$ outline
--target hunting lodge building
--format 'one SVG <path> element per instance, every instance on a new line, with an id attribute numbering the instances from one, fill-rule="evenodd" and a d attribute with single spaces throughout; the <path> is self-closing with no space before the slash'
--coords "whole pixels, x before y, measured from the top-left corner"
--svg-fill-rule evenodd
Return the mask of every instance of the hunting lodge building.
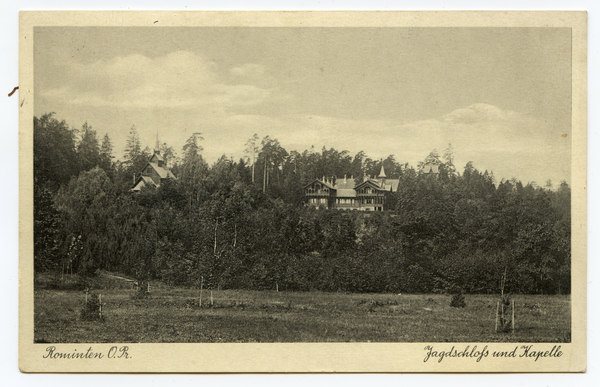
<path id="1" fill-rule="evenodd" d="M 304 192 L 308 205 L 320 208 L 331 209 L 341 209 L 367 211 L 382 211 L 390 209 L 391 196 L 398 191 L 399 179 L 388 179 L 386 175 L 382 164 L 379 176 L 376 179 L 365 176 L 362 183 L 356 184 L 353 175 L 349 180 L 345 175 L 343 179 L 328 179 L 324 177 L 320 180 L 316 179 L 304 187 Z M 437 176 L 439 173 L 439 166 L 434 163 L 426 163 L 421 169 L 421 173 Z"/>
<path id="2" fill-rule="evenodd" d="M 366 176 L 363 182 L 357 185 L 353 177 L 335 180 L 331 179 L 316 179 L 304 187 L 304 192 L 308 205 L 320 208 L 333 209 L 341 209 L 371 211 L 382 211 L 386 209 L 386 200 L 388 196 L 397 190 L 399 179 L 387 179 L 383 166 L 377 180 L 371 179 Z"/>

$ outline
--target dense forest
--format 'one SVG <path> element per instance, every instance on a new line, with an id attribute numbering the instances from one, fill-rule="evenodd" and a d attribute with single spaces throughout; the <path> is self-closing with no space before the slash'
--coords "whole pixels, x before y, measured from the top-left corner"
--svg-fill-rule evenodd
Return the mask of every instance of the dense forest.
<path id="1" fill-rule="evenodd" d="M 506 277 L 506 291 L 522 293 L 570 293 L 570 187 L 564 182 L 554 187 L 550 181 L 543 188 L 533 183 L 525 184 L 515 179 L 496 182 L 492 173 L 478 171 L 471 162 L 460 170 L 454 167 L 451 145 L 440 155 L 434 150 L 423 160 L 440 164 L 439 176 L 420 175 L 419 168 L 397 162 L 392 155 L 382 161 L 388 177 L 401 180 L 390 210 L 376 213 L 318 209 L 304 205 L 303 186 L 318 176 L 354 176 L 357 180 L 378 174 L 382 163 L 360 152 L 355 155 L 333 149 L 286 151 L 275 138 L 254 136 L 247 141 L 246 157 L 237 161 L 222 157 L 210 166 L 203 158 L 200 132 L 189 138 L 180 155 L 166 143 L 160 144 L 160 150 L 177 179 L 167 179 L 157 188 L 144 188 L 140 193 L 131 193 L 134 173 L 139 173 L 154 151 L 143 149 L 135 126 L 131 128 L 122 159 L 116 159 L 108 134 L 99 140 L 93 127 L 86 123 L 79 129 L 72 128 L 49 113 L 34 119 L 34 266 L 36 271 L 64 271 L 92 277 L 102 269 L 145 280 L 160 280 L 171 285 L 198 287 L 202 278 L 205 287 L 259 289 L 413 293 L 442 292 L 498 293 L 502 277 Z"/>

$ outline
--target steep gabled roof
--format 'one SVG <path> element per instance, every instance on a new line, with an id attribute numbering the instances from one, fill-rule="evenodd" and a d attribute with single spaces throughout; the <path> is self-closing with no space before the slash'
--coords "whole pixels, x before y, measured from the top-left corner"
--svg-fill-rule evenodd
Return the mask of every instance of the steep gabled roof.
<path id="1" fill-rule="evenodd" d="M 439 165 L 437 164 L 431 163 L 427 163 L 425 164 L 424 164 L 420 171 L 421 173 L 430 174 L 430 173 L 437 174 L 439 173 Z"/>
<path id="2" fill-rule="evenodd" d="M 387 191 L 396 192 L 398 188 L 399 183 L 399 179 L 386 179 L 382 187 L 378 180 L 369 179 L 353 188 L 356 190 L 361 188 L 365 186 L 365 185 L 369 185 L 375 189 L 382 191 Z"/>
<path id="3" fill-rule="evenodd" d="M 150 159 L 142 169 L 142 174 L 145 169 L 149 167 L 155 170 L 157 174 L 161 180 L 168 178 L 177 179 L 175 175 L 165 166 L 160 166 L 160 163 L 164 165 L 164 161 L 162 157 L 159 152 L 155 152 Z M 134 187 L 129 190 L 132 191 L 139 191 L 142 186 L 149 185 L 156 186 L 160 184 L 159 180 L 156 184 L 150 177 L 141 175 L 135 180 Z"/>
<path id="4" fill-rule="evenodd" d="M 363 182 L 357 185 L 354 189 L 357 190 L 367 185 L 368 185 L 376 189 L 380 189 L 380 187 L 378 181 L 369 179 L 368 179 Z"/>
<path id="5" fill-rule="evenodd" d="M 149 162 L 151 163 L 153 162 L 164 161 L 164 158 L 159 154 L 161 153 L 155 152 L 151 158 L 150 158 Z"/>
<path id="6" fill-rule="evenodd" d="M 150 177 L 146 176 L 142 176 L 138 177 L 134 186 L 130 191 L 139 191 L 145 186 L 157 186 L 154 182 Z"/>
<path id="7" fill-rule="evenodd" d="M 171 178 L 176 179 L 175 175 L 167 168 L 163 167 L 160 167 L 158 164 L 151 161 L 147 163 L 146 167 L 144 167 L 144 169 L 149 165 L 157 172 L 161 179 L 167 178 Z"/>
<path id="8" fill-rule="evenodd" d="M 326 182 L 322 181 L 318 179 L 316 179 L 311 182 L 305 185 L 303 188 L 306 188 L 312 185 L 317 182 L 329 188 L 329 189 L 336 190 L 337 188 L 330 184 Z"/>
<path id="9" fill-rule="evenodd" d="M 398 188 L 399 183 L 399 179 L 386 179 L 382 188 L 383 189 L 387 191 L 396 192 Z"/>
<path id="10" fill-rule="evenodd" d="M 303 188 L 305 189 L 317 183 L 318 183 L 332 190 L 336 191 L 336 196 L 339 197 L 352 198 L 356 197 L 357 190 L 367 185 L 379 191 L 385 191 L 396 192 L 399 184 L 399 179 L 384 179 L 383 187 L 380 183 L 380 180 L 372 179 L 368 179 L 357 185 L 353 179 L 338 179 L 334 185 L 319 179 L 316 179 L 307 184 Z"/>

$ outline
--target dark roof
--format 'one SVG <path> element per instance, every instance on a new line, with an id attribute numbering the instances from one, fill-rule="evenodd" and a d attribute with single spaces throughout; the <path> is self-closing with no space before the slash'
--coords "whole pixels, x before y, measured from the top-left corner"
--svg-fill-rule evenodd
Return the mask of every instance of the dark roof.
<path id="1" fill-rule="evenodd" d="M 366 185 L 369 185 L 376 189 L 380 189 L 378 181 L 370 179 L 368 179 L 366 180 L 354 187 L 355 190 L 361 188 Z"/>
<path id="2" fill-rule="evenodd" d="M 383 186 L 380 185 L 380 180 L 369 179 L 356 186 L 354 189 L 358 189 L 368 184 L 374 188 L 379 190 L 386 191 L 390 191 L 394 192 L 397 191 L 399 183 L 399 179 L 385 179 Z"/>
<path id="3" fill-rule="evenodd" d="M 160 167 L 158 164 L 151 161 L 146 165 L 149 165 L 153 167 L 158 174 L 162 179 L 167 178 L 171 178 L 176 179 L 175 175 L 167 168 L 163 167 Z"/>
<path id="4" fill-rule="evenodd" d="M 151 186 L 155 186 L 154 182 L 150 177 L 146 176 L 141 176 L 137 178 L 136 183 L 135 183 L 133 188 L 130 189 L 130 191 L 137 191 L 141 190 L 141 188 L 147 185 Z"/>
<path id="5" fill-rule="evenodd" d="M 353 179 L 337 179 L 335 185 L 323 181 L 319 179 L 314 180 L 303 187 L 306 188 L 316 183 L 319 183 L 329 188 L 329 189 L 337 191 L 337 197 L 356 197 L 356 192 L 355 190 L 367 184 L 378 190 L 380 190 L 396 192 L 399 184 L 399 179 L 385 179 L 383 186 L 380 185 L 380 180 L 374 179 L 368 179 L 357 185 Z"/>
<path id="6" fill-rule="evenodd" d="M 160 154 L 159 152 L 155 152 L 151 158 L 149 162 L 153 162 L 154 160 L 159 161 L 164 161 L 164 159 Z"/>
<path id="7" fill-rule="evenodd" d="M 336 190 L 337 188 L 330 184 L 326 182 L 319 180 L 320 179 L 316 179 L 311 182 L 305 185 L 303 188 L 306 188 L 312 185 L 317 182 L 331 189 Z"/>
<path id="8" fill-rule="evenodd" d="M 396 192 L 398 188 L 399 183 L 399 179 L 386 179 L 384 183 L 384 187 L 381 188 L 387 191 L 389 191 Z"/>

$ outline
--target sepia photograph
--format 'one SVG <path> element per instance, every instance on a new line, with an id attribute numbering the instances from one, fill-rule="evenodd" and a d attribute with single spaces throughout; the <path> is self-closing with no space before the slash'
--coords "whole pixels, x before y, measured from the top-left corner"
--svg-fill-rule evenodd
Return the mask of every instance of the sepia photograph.
<path id="1" fill-rule="evenodd" d="M 28 299 L 27 346 L 35 346 L 38 360 L 129 358 L 137 344 L 238 344 L 242 347 L 262 344 L 321 345 L 337 354 L 343 345 L 414 345 L 419 363 L 449 363 L 452 358 L 470 358 L 470 366 L 497 356 L 508 362 L 562 357 L 579 331 L 579 344 L 585 353 L 585 231 L 575 247 L 573 224 L 585 224 L 585 199 L 581 200 L 581 174 L 585 182 L 585 121 L 578 121 L 581 88 L 574 88 L 574 28 L 563 25 L 442 25 L 299 24 L 174 25 L 157 16 L 146 23 L 31 24 L 28 37 L 32 84 L 27 101 L 29 115 L 20 114 L 30 151 L 21 185 L 30 188 L 28 271 Z M 584 293 L 573 288 L 582 279 Z M 573 331 L 579 315 L 584 325 Z"/>

